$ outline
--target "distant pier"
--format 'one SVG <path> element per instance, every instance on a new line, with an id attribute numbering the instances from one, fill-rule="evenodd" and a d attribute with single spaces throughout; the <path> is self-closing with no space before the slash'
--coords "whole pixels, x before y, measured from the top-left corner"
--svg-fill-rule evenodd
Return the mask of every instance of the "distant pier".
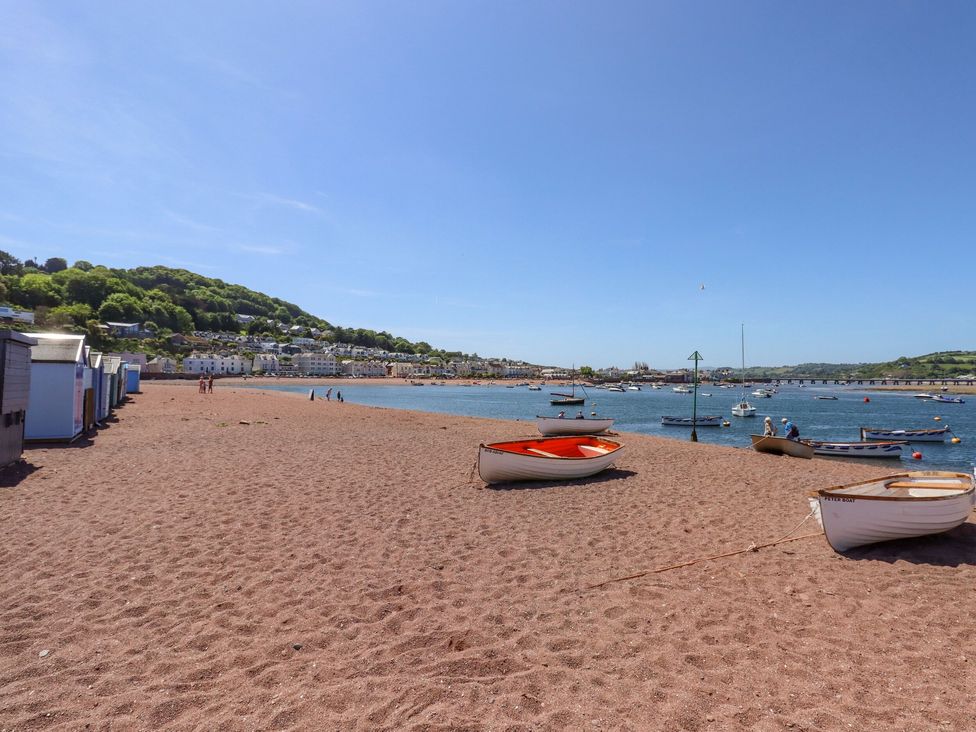
<path id="1" fill-rule="evenodd" d="M 907 386 L 914 385 L 921 386 L 925 385 L 934 386 L 971 386 L 976 385 L 976 380 L 970 379 L 939 378 L 923 379 L 851 379 L 847 380 L 837 379 L 791 378 L 787 379 L 763 379 L 764 383 L 771 383 L 775 382 L 791 384 L 796 383 L 802 385 L 807 383 L 811 384 L 834 385 L 866 385 L 873 386 L 878 385 Z"/>

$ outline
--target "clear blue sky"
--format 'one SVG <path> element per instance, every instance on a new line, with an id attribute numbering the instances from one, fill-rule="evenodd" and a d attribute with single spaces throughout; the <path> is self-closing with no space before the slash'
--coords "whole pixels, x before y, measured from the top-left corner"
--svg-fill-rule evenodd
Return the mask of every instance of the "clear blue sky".
<path id="1" fill-rule="evenodd" d="M 119 267 L 158 264 L 180 266 L 288 299 L 338 325 L 384 330 L 443 348 L 557 364 L 682 366 L 696 348 L 708 367 L 739 363 L 739 323 L 746 323 L 747 362 L 772 366 L 810 361 L 872 361 L 976 345 L 971 289 L 976 259 L 976 5 L 970 2 L 464 2 L 0 2 L 0 247 L 22 258 L 59 256 Z"/>

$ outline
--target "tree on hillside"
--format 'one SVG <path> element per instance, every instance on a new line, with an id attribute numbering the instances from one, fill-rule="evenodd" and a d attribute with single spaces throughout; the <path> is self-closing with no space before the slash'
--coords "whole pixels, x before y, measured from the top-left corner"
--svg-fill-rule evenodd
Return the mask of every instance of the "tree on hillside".
<path id="1" fill-rule="evenodd" d="M 69 268 L 66 259 L 58 257 L 47 258 L 42 268 L 47 272 L 52 273 L 58 272 Z"/>
<path id="2" fill-rule="evenodd" d="M 17 275 L 21 274 L 23 267 L 21 261 L 12 255 L 4 251 L 0 251 L 0 274 L 5 275 Z"/>
<path id="3" fill-rule="evenodd" d="M 109 295 L 98 310 L 98 316 L 103 321 L 128 322 L 143 322 L 145 315 L 141 301 L 131 295 L 123 293 Z"/>
<path id="4" fill-rule="evenodd" d="M 93 269 L 95 265 L 85 260 L 79 260 L 74 263 L 73 268 L 84 271 L 89 271 Z"/>
<path id="5" fill-rule="evenodd" d="M 62 302 L 61 294 L 49 275 L 37 273 L 28 273 L 17 279 L 10 291 L 11 298 L 18 304 L 30 308 L 35 308 L 39 306 L 56 306 Z"/>

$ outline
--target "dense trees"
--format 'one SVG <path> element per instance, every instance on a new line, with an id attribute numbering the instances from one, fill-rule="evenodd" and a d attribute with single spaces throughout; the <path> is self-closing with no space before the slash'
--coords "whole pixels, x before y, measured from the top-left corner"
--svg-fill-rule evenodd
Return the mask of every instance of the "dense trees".
<path id="1" fill-rule="evenodd" d="M 29 309 L 45 308 L 38 322 L 46 327 L 70 327 L 95 333 L 99 321 L 151 323 L 154 329 L 185 333 L 195 330 L 228 331 L 280 335 L 279 323 L 301 326 L 301 335 L 309 335 L 312 328 L 321 332 L 324 339 L 400 352 L 433 353 L 432 347 L 426 343 L 415 344 L 385 332 L 337 327 L 304 311 L 295 304 L 216 279 L 205 277 L 186 270 L 158 266 L 130 269 L 113 269 L 80 260 L 69 267 L 65 258 L 53 257 L 40 264 L 33 260 L 23 262 L 6 252 L 0 251 L 0 300 L 14 306 Z M 245 328 L 237 321 L 237 314 L 255 316 Z"/>

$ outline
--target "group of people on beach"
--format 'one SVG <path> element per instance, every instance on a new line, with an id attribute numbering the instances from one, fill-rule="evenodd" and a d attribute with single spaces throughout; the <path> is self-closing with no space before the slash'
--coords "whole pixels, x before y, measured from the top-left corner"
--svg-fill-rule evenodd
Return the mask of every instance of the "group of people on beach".
<path id="1" fill-rule="evenodd" d="M 797 425 L 792 421 L 784 417 L 781 421 L 784 431 L 784 437 L 791 440 L 798 440 L 800 435 Z M 763 436 L 777 436 L 777 431 L 776 427 L 773 423 L 771 417 L 767 416 L 764 419 L 764 431 Z"/>
<path id="2" fill-rule="evenodd" d="M 198 393 L 213 393 L 214 378 L 214 374 L 209 374 L 209 378 L 202 373 L 201 372 L 198 383 Z"/>
<path id="3" fill-rule="evenodd" d="M 333 389 L 331 387 L 326 390 L 324 397 L 325 401 L 331 401 L 331 398 Z M 336 390 L 336 401 L 340 403 L 344 401 L 340 390 Z M 311 388 L 310 393 L 310 399 L 313 400 L 315 399 L 315 390 Z M 318 397 L 322 399 L 323 397 Z"/>

